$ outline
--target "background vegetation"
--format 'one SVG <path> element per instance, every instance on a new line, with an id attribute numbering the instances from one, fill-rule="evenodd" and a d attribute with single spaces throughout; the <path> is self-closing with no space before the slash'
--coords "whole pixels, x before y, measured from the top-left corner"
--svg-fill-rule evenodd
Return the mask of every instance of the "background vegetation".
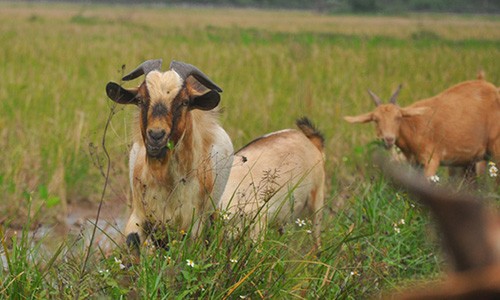
<path id="1" fill-rule="evenodd" d="M 367 96 L 367 87 L 386 99 L 400 82 L 405 85 L 398 99 L 402 105 L 433 95 L 458 82 L 475 78 L 481 68 L 490 82 L 499 83 L 500 33 L 498 21 L 489 17 L 442 15 L 408 15 L 404 17 L 354 16 L 326 16 L 309 12 L 218 9 L 67 5 L 10 4 L 0 3 L 0 80 L 0 211 L 3 268 L 0 272 L 0 298 L 11 298 L 150 297 L 259 298 L 365 298 L 413 279 L 438 277 L 442 260 L 425 213 L 404 192 L 389 185 L 369 160 L 369 145 L 374 138 L 372 126 L 352 126 L 343 121 L 342 116 L 371 110 L 373 105 Z M 323 251 L 319 257 L 309 252 L 312 243 L 306 227 L 300 227 L 292 221 L 282 237 L 270 230 L 264 244 L 258 247 L 245 239 L 235 242 L 224 239 L 222 220 L 212 228 L 209 247 L 188 241 L 173 243 L 169 251 L 146 251 L 139 265 L 122 269 L 121 255 L 111 247 L 93 247 L 87 264 L 83 264 L 89 239 L 85 236 L 55 238 L 59 231 L 48 231 L 46 238 L 33 239 L 34 229 L 67 221 L 66 215 L 71 208 L 99 203 L 107 160 L 101 143 L 109 113 L 114 112 L 105 139 L 111 161 L 111 176 L 104 202 L 112 207 L 110 220 L 118 225 L 126 213 L 128 188 L 127 165 L 133 107 L 113 107 L 105 95 L 104 86 L 109 80 L 118 81 L 123 72 L 150 58 L 177 59 L 196 65 L 224 88 L 222 122 L 237 149 L 261 134 L 292 126 L 299 116 L 308 115 L 326 135 L 328 187 L 323 235 Z M 495 193 L 499 190 L 485 177 L 478 189 L 483 193 Z M 122 242 L 119 237 L 113 237 L 110 244 Z"/>
<path id="2" fill-rule="evenodd" d="M 483 0 L 479 1 L 471 0 L 312 0 L 308 1 L 298 0 L 186 0 L 101 0 L 97 1 L 87 0 L 48 0 L 54 2 L 95 3 L 115 3 L 169 5 L 181 5 L 185 6 L 194 5 L 226 7 L 246 7 L 261 8 L 284 9 L 297 9 L 314 10 L 323 13 L 379 13 L 390 14 L 406 12 L 442 12 L 465 13 L 477 13 L 496 14 L 500 12 L 500 2 L 493 0 Z"/>

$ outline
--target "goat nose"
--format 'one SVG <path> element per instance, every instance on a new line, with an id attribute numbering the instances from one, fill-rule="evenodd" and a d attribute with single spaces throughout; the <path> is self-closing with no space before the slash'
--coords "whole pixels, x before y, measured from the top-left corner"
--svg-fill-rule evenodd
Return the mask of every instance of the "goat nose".
<path id="1" fill-rule="evenodd" d="M 395 138 L 393 137 L 385 137 L 384 140 L 386 145 L 391 146 L 394 144 L 395 140 Z"/>
<path id="2" fill-rule="evenodd" d="M 158 130 L 156 130 L 150 129 L 149 131 L 148 129 L 148 134 L 151 139 L 157 142 L 161 140 L 166 134 L 166 131 L 162 129 Z"/>

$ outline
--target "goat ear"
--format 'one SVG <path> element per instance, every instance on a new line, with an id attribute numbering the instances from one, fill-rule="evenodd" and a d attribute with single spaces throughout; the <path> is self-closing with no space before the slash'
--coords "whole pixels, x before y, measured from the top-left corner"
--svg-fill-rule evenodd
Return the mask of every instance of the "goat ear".
<path id="1" fill-rule="evenodd" d="M 109 82 L 106 86 L 106 92 L 108 97 L 115 102 L 121 104 L 133 104 L 137 105 L 139 101 L 136 97 L 139 90 L 135 89 L 126 89 L 122 87 L 118 84 L 114 82 Z"/>
<path id="2" fill-rule="evenodd" d="M 220 101 L 220 95 L 217 91 L 213 90 L 211 90 L 206 93 L 195 97 L 191 99 L 190 104 L 190 109 L 197 109 L 204 110 L 206 111 L 211 110 L 218 106 L 218 105 Z"/>
<path id="3" fill-rule="evenodd" d="M 432 109 L 429 107 L 408 107 L 406 108 L 401 108 L 401 112 L 403 117 L 419 116 L 424 114 L 430 111 Z"/>
<path id="4" fill-rule="evenodd" d="M 373 113 L 371 112 L 369 113 L 368 113 L 356 116 L 346 116 L 345 115 L 344 120 L 350 123 L 366 123 L 372 121 L 373 121 Z"/>

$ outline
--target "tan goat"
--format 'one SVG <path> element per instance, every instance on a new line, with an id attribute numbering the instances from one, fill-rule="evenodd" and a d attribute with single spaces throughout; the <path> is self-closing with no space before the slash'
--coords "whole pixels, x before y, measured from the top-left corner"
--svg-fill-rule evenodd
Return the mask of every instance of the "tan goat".
<path id="1" fill-rule="evenodd" d="M 296 123 L 300 130 L 286 129 L 265 135 L 256 139 L 235 153 L 235 157 L 231 171 L 221 202 L 221 210 L 231 219 L 230 224 L 234 225 L 235 234 L 240 234 L 248 229 L 252 239 L 257 240 L 268 223 L 280 226 L 287 222 L 295 220 L 302 226 L 305 218 L 312 218 L 312 231 L 317 246 L 319 246 L 325 183 L 324 156 L 324 139 L 322 135 L 307 118 L 301 118 Z"/>
<path id="2" fill-rule="evenodd" d="M 492 159 L 495 163 L 500 163 L 500 98 L 498 90 L 494 85 L 483 80 L 474 80 L 458 84 L 433 97 L 419 101 L 407 107 L 399 107 L 396 103 L 396 98 L 399 92 L 399 88 L 391 98 L 390 103 L 384 104 L 374 93 L 369 92 L 378 107 L 372 112 L 353 117 L 349 116 L 343 118 L 350 123 L 358 123 L 375 122 L 378 137 L 383 140 L 388 149 L 396 144 L 410 162 L 419 164 L 424 166 L 424 173 L 427 178 L 435 175 L 439 165 L 458 166 L 464 166 L 468 167 L 479 161 L 486 159 Z"/>
<path id="3" fill-rule="evenodd" d="M 132 195 L 132 212 L 125 229 L 127 244 L 136 250 L 149 234 L 158 246 L 166 246 L 167 242 L 166 233 L 159 232 L 171 227 L 176 232 L 192 230 L 192 236 L 198 235 L 205 220 L 217 207 L 229 174 L 232 163 L 233 148 L 230 138 L 218 122 L 217 108 L 222 90 L 197 68 L 185 63 L 173 61 L 168 71 L 160 72 L 161 60 L 148 60 L 122 79 L 131 80 L 145 74 L 145 78 L 138 88 L 126 89 L 111 81 L 106 87 L 107 96 L 112 100 L 121 104 L 134 104 L 140 109 L 137 115 L 133 144 L 130 154 L 129 164 Z"/>
<path id="4" fill-rule="evenodd" d="M 410 290 L 391 294 L 386 298 L 397 299 L 500 299 L 500 212 L 489 205 L 485 200 L 477 196 L 457 193 L 453 191 L 432 186 L 422 178 L 401 169 L 396 168 L 385 161 L 380 164 L 396 183 L 407 189 L 413 194 L 425 205 L 429 207 L 431 212 L 436 219 L 451 266 L 450 273 L 444 281 L 424 284 Z"/>

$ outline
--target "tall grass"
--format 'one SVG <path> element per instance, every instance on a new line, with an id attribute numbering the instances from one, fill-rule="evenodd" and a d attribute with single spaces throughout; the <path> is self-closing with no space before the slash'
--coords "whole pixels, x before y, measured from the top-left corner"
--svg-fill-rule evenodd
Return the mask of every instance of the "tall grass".
<path id="1" fill-rule="evenodd" d="M 237 149 L 263 133 L 292 126 L 296 118 L 305 115 L 310 117 L 326 135 L 328 187 L 323 234 L 323 251 L 318 258 L 309 252 L 312 242 L 307 230 L 291 223 L 283 236 L 270 230 L 264 245 L 258 246 L 244 239 L 238 244 L 224 238 L 222 222 L 212 226 L 209 246 L 181 239 L 167 251 L 145 251 L 139 265 L 126 269 L 120 267 L 121 254 L 94 250 L 84 276 L 79 277 L 86 241 L 67 239 L 55 247 L 57 264 L 33 241 L 2 238 L 4 256 L 12 259 L 0 272 L 0 294 L 3 298 L 40 297 L 108 296 L 115 298 L 130 296 L 175 298 L 190 297 L 217 298 L 247 296 L 253 298 L 362 298 L 376 294 L 384 288 L 395 287 L 403 280 L 437 275 L 442 261 L 434 240 L 428 241 L 428 218 L 404 193 L 390 186 L 369 162 L 367 144 L 375 138 L 371 126 L 352 126 L 342 121 L 342 116 L 372 110 L 372 104 L 366 94 L 367 87 L 387 98 L 399 83 L 405 85 L 398 99 L 402 105 L 433 95 L 458 82 L 475 78 L 478 70 L 484 69 L 488 81 L 499 82 L 500 35 L 498 21 L 479 17 L 433 16 L 379 17 L 322 16 L 299 12 L 171 8 L 158 8 L 16 4 L 2 3 L 1 7 L 0 46 L 0 186 L 3 232 L 29 230 L 65 217 L 66 203 L 98 202 L 104 181 L 100 166 L 105 163 L 100 142 L 111 105 L 104 92 L 104 86 L 109 80 L 118 81 L 124 71 L 149 58 L 177 59 L 197 65 L 222 87 L 222 122 Z M 127 162 L 133 107 L 124 107 L 114 113 L 107 136 L 107 146 L 111 159 L 111 177 L 105 201 L 123 203 L 128 196 Z M 187 259 L 194 261 L 194 268 L 187 265 Z"/>

